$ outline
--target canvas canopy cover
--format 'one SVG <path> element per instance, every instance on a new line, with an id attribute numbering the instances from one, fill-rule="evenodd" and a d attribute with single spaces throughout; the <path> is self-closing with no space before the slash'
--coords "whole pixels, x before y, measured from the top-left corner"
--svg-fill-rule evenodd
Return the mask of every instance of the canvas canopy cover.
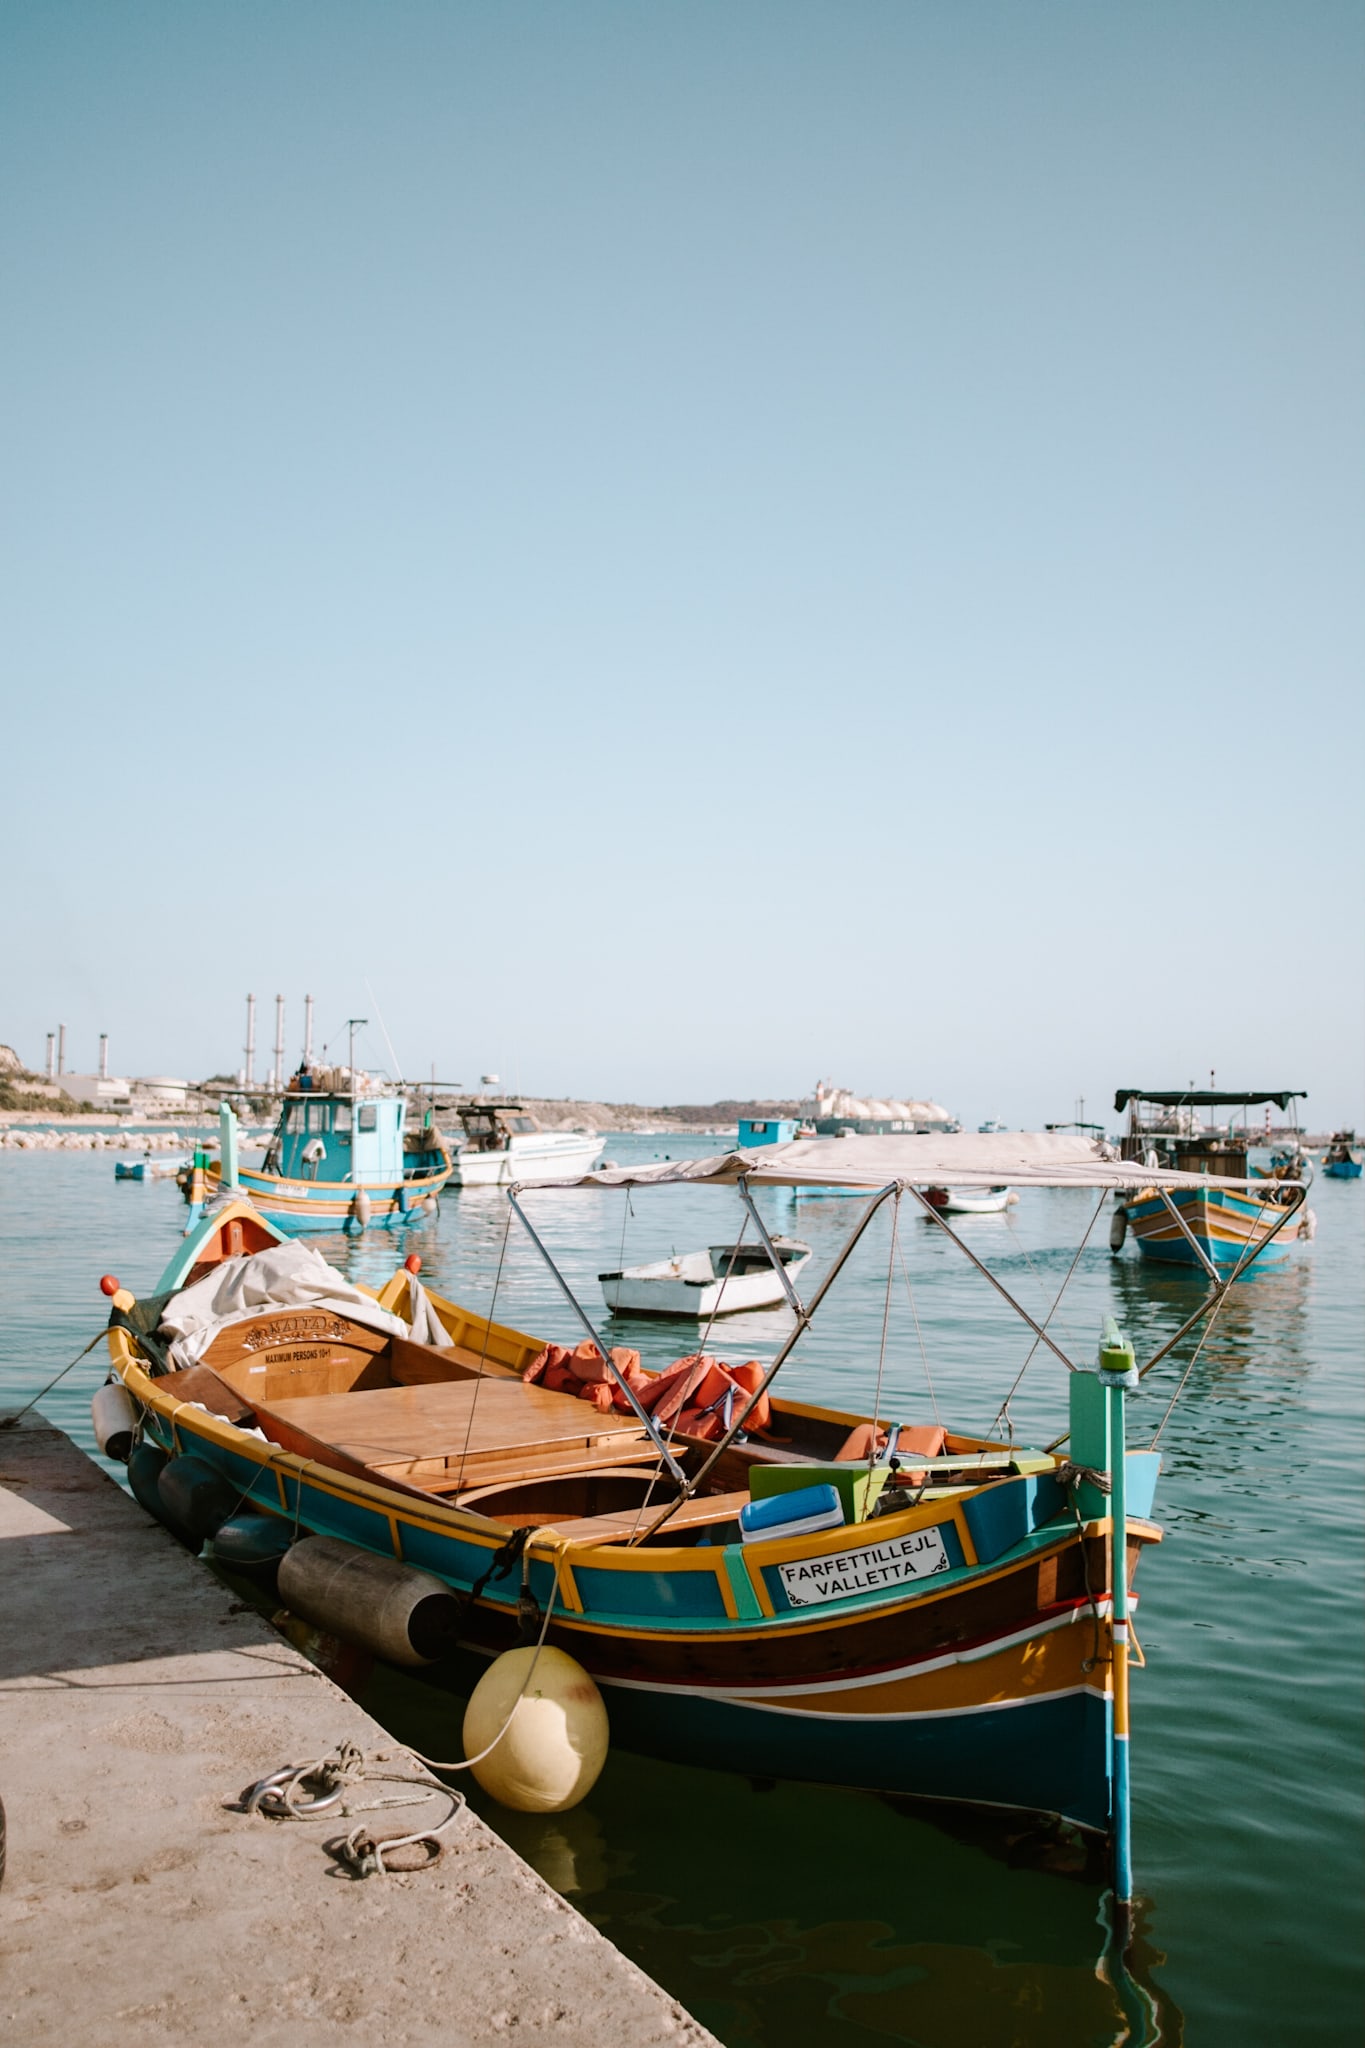
<path id="1" fill-rule="evenodd" d="M 1138 1186 L 1162 1188 L 1213 1186 L 1265 1189 L 1266 1182 L 1208 1176 L 1121 1159 L 1107 1141 L 1066 1133 L 1017 1132 L 866 1136 L 798 1140 L 757 1150 L 737 1150 L 700 1159 L 597 1169 L 568 1185 L 622 1188 L 677 1183 L 732 1185 L 744 1177 L 751 1185 L 860 1187 L 872 1191 L 898 1182 L 917 1187 L 1047 1186 L 1123 1190 Z M 527 1180 L 528 1189 L 567 1185 Z"/>
<path id="2" fill-rule="evenodd" d="M 1306 1099 L 1307 1090 L 1286 1090 L 1269 1092 L 1200 1090 L 1168 1091 L 1152 1091 L 1140 1089 L 1121 1089 L 1116 1092 L 1114 1106 L 1119 1113 L 1132 1101 L 1172 1107 L 1195 1106 L 1203 1107 L 1236 1106 L 1252 1107 L 1275 1104 L 1284 1113 L 1292 1099 Z"/>

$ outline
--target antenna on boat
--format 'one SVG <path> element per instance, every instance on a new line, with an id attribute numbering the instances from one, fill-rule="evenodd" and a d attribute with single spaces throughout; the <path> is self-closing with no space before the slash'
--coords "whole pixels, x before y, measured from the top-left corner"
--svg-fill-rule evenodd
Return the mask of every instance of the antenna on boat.
<path id="1" fill-rule="evenodd" d="M 398 1059 L 381 1010 L 371 983 L 366 977 L 366 987 L 376 1011 L 378 1020 L 393 1066 L 395 1080 L 401 1085 L 403 1081 L 402 1069 Z"/>
<path id="2" fill-rule="evenodd" d="M 351 1018 L 347 1020 L 348 1036 L 348 1068 L 350 1079 L 350 1091 L 353 1109 L 356 1093 L 354 1051 L 354 1034 L 357 1027 L 362 1027 L 368 1025 L 368 1018 Z"/>

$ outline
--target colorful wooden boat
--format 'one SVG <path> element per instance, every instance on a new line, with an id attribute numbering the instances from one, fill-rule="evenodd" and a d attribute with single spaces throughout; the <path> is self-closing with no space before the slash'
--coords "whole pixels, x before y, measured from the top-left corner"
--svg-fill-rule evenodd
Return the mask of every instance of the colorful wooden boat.
<path id="1" fill-rule="evenodd" d="M 1359 1179 L 1362 1173 L 1362 1162 L 1356 1151 L 1356 1139 L 1354 1131 L 1343 1130 L 1334 1134 L 1323 1160 L 1323 1174 L 1334 1178 Z"/>
<path id="2" fill-rule="evenodd" d="M 191 1227 L 219 1193 L 235 1189 L 250 1198 L 260 1213 L 290 1233 L 361 1231 L 371 1224 L 408 1226 L 427 1220 L 452 1172 L 452 1160 L 428 1110 L 419 1129 L 406 1128 L 406 1100 L 402 1092 L 357 1084 L 357 1077 L 346 1070 L 348 1085 L 335 1088 L 315 1087 L 307 1075 L 296 1075 L 283 1096 L 279 1117 L 260 1168 L 240 1164 L 235 1116 L 225 1103 L 221 1113 L 222 1138 L 218 1162 L 196 1156 L 186 1191 L 191 1207 Z"/>
<path id="3" fill-rule="evenodd" d="M 1306 1206 L 1306 1183 L 1293 1175 L 1250 1173 L 1248 1163 L 1249 1134 L 1245 1126 L 1204 1124 L 1201 1111 L 1275 1103 L 1284 1111 L 1303 1091 L 1264 1093 L 1207 1090 L 1159 1091 L 1120 1089 L 1115 1095 L 1115 1109 L 1129 1111 L 1129 1124 L 1121 1143 L 1122 1155 L 1141 1171 L 1123 1200 L 1111 1242 L 1117 1250 L 1129 1228 L 1144 1258 L 1205 1270 L 1263 1270 L 1288 1258 L 1296 1244 L 1310 1240 L 1316 1227 L 1313 1212 Z M 1206 1185 L 1181 1188 L 1158 1185 L 1155 1170 L 1170 1168 L 1208 1177 Z"/>
<path id="4" fill-rule="evenodd" d="M 1114 1840 L 1117 1897 L 1127 1899 L 1127 1608 L 1133 1568 L 1161 1533 L 1149 1519 L 1159 1459 L 1124 1449 L 1124 1392 L 1136 1382 L 1130 1351 L 1111 1337 L 1099 1373 L 1070 1360 L 992 1273 L 986 1276 L 1070 1371 L 1068 1424 L 1054 1446 L 1032 1450 L 892 1409 L 879 1417 L 772 1396 L 771 1382 L 876 1211 L 923 1203 L 922 1186 L 942 1183 L 948 1145 L 954 1185 L 996 1184 L 1006 1146 L 1010 1181 L 1100 1189 L 1119 1187 L 1128 1169 L 1089 1142 L 1013 1136 L 819 1142 L 590 1176 L 596 1188 L 669 1180 L 735 1187 L 764 1240 L 751 1188 L 837 1171 L 868 1197 L 846 1244 L 772 1366 L 725 1426 L 697 1407 L 668 1435 L 631 1359 L 591 1339 L 576 1352 L 590 1399 L 527 1382 L 544 1367 L 542 1340 L 424 1293 L 408 1260 L 377 1295 L 349 1286 L 303 1245 L 285 1249 L 320 1270 L 319 1291 L 288 1294 L 216 1321 L 214 1301 L 257 1299 L 282 1235 L 248 1204 L 226 1204 L 199 1222 L 145 1305 L 116 1292 L 108 1340 L 115 1373 L 137 1409 L 134 1489 L 168 1520 L 194 1501 L 221 1556 L 266 1531 L 265 1555 L 313 1532 L 433 1576 L 460 1596 L 457 1642 L 428 1675 L 459 1692 L 520 1633 L 528 1611 L 604 1688 L 616 1741 L 694 1763 L 1051 1815 Z M 826 1488 L 839 1504 L 838 1527 L 810 1528 L 810 1496 Z M 784 1495 L 790 1519 L 754 1529 L 751 1511 Z M 403 1317 L 441 1342 L 416 1342 Z M 976 1175 L 972 1147 L 993 1154 Z"/>

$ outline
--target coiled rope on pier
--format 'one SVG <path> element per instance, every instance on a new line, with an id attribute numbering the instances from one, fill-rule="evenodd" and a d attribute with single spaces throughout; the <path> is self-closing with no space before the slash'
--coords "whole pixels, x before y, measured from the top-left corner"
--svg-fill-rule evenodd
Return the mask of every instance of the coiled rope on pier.
<path id="1" fill-rule="evenodd" d="M 529 1688 L 544 1644 L 559 1592 L 561 1556 L 555 1556 L 553 1583 L 525 1678 L 503 1722 L 493 1739 L 474 1756 L 455 1761 L 435 1760 L 409 1745 L 368 1754 L 348 1740 L 318 1759 L 286 1766 L 258 1781 L 244 1792 L 235 1810 L 282 1820 L 311 1821 L 329 1816 L 339 1805 L 342 1814 L 417 1804 L 441 1792 L 451 1801 L 450 1811 L 438 1825 L 395 1836 L 377 1837 L 362 1823 L 334 1845 L 334 1852 L 361 1877 L 388 1874 L 391 1869 L 408 1867 L 387 1861 L 394 1853 L 422 1846 L 428 1853 L 416 1869 L 432 1868 L 444 1851 L 443 1837 L 467 1806 L 463 1792 L 433 1783 L 416 1799 L 382 1799 L 357 1807 L 347 1803 L 347 1792 L 367 1777 L 419 1788 L 420 1780 L 369 1768 L 407 1758 L 442 1773 L 469 1770 L 489 1756 L 507 1732 Z"/>

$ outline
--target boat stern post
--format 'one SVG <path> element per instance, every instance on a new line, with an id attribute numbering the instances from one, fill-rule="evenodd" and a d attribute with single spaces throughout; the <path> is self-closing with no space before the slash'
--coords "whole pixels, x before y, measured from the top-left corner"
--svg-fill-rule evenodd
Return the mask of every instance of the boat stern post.
<path id="1" fill-rule="evenodd" d="M 224 1189 L 237 1187 L 239 1179 L 238 1162 L 238 1120 L 228 1100 L 222 1100 L 220 1106 L 220 1187 Z"/>
<path id="2" fill-rule="evenodd" d="M 1111 1820 L 1110 1835 L 1114 1934 L 1121 1950 L 1126 1948 L 1131 1934 L 1132 1900 L 1128 1573 L 1126 1496 L 1126 1394 L 1140 1386 L 1132 1346 L 1120 1333 L 1116 1320 L 1106 1317 L 1100 1346 L 1098 1375 L 1108 1410 L 1109 1502 L 1112 1537 L 1112 1685 Z"/>

